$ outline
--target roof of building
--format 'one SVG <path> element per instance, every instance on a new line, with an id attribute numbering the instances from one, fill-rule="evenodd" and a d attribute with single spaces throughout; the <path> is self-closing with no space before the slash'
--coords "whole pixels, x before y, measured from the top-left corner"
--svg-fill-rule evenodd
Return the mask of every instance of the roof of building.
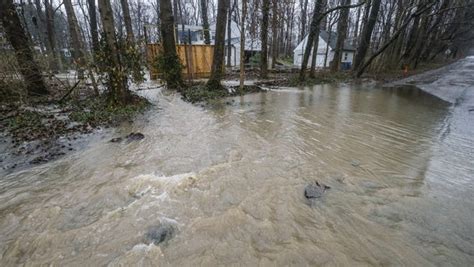
<path id="1" fill-rule="evenodd" d="M 324 40 L 327 44 L 329 41 L 329 47 L 333 50 L 335 49 L 338 36 L 339 35 L 335 32 L 331 32 L 324 30 L 320 30 L 320 38 Z M 308 37 L 307 35 L 298 45 L 294 50 L 295 51 L 300 51 L 305 49 Z M 348 51 L 354 51 L 356 50 L 346 39 L 344 46 L 343 45 L 343 50 Z"/>

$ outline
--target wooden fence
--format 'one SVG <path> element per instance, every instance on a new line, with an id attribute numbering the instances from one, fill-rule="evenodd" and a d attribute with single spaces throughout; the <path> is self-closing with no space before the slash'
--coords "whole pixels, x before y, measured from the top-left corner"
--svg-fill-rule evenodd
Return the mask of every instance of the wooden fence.
<path id="1" fill-rule="evenodd" d="M 196 45 L 180 44 L 176 45 L 177 53 L 181 63 L 184 67 L 182 72 L 185 77 L 192 79 L 210 77 L 214 48 L 212 45 Z M 160 74 L 160 70 L 156 66 L 156 57 L 161 53 L 162 49 L 161 44 L 147 44 L 147 58 L 150 68 L 151 79 L 157 79 Z"/>

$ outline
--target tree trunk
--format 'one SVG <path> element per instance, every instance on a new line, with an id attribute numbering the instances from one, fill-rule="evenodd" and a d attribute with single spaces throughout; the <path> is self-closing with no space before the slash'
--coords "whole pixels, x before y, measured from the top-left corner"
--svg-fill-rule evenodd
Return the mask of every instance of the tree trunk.
<path id="1" fill-rule="evenodd" d="M 375 24 L 377 20 L 378 13 L 380 8 L 381 0 L 373 0 L 372 6 L 368 20 L 365 24 L 361 35 L 360 42 L 355 55 L 353 69 L 356 70 L 359 68 L 365 57 L 370 44 L 370 42 Z"/>
<path id="2" fill-rule="evenodd" d="M 300 80 L 305 80 L 305 75 L 306 69 L 308 65 L 309 59 L 310 54 L 315 42 L 315 38 L 319 39 L 320 25 L 322 18 L 321 13 L 323 6 L 323 0 L 316 0 L 315 8 L 314 10 L 310 28 L 306 44 L 299 76 Z M 313 51 L 313 53 L 317 53 L 317 51 Z"/>
<path id="3" fill-rule="evenodd" d="M 261 37 L 262 50 L 261 52 L 260 73 L 262 79 L 266 79 L 268 76 L 268 30 L 269 18 L 270 0 L 263 0 L 262 9 L 262 16 Z"/>
<path id="4" fill-rule="evenodd" d="M 412 54 L 409 60 L 410 62 L 411 67 L 414 69 L 417 67 L 419 59 L 420 56 L 423 51 L 423 48 L 427 41 L 427 35 L 428 29 L 430 22 L 430 18 L 432 17 L 428 17 L 426 14 L 422 16 L 421 23 L 419 31 L 416 42 L 415 43 Z"/>
<path id="5" fill-rule="evenodd" d="M 23 28 L 12 0 L 0 0 L 0 17 L 6 36 L 6 37 L 14 49 L 16 57 L 20 70 L 25 82 L 28 94 L 33 95 L 44 95 L 49 93 L 47 89 L 39 67 L 33 56 L 33 52 L 30 46 L 30 41 Z"/>
<path id="6" fill-rule="evenodd" d="M 228 10 L 227 23 L 227 67 L 231 68 L 232 64 L 232 26 L 231 28 L 232 18 L 231 20 L 232 13 L 236 6 L 237 2 L 237 0 L 235 0 L 231 8 L 230 6 Z M 228 0 L 230 1 L 232 0 Z"/>
<path id="7" fill-rule="evenodd" d="M 278 1 L 276 0 L 272 0 L 272 55 L 271 68 L 274 69 L 278 55 L 278 5 Z"/>
<path id="8" fill-rule="evenodd" d="M 427 11 L 433 4 L 433 2 L 430 6 L 430 4 L 421 6 L 419 5 L 414 13 L 409 16 L 405 21 L 392 36 L 390 40 L 389 40 L 379 49 L 365 61 L 358 70 L 356 74 L 356 77 L 360 77 L 368 66 L 369 66 L 374 59 L 384 51 L 396 40 L 397 40 L 400 35 L 405 29 L 413 19 L 417 19 L 420 15 Z"/>
<path id="9" fill-rule="evenodd" d="M 175 31 L 174 24 L 174 20 L 172 8 L 171 0 L 160 0 L 160 10 L 161 20 L 160 25 L 162 40 L 163 52 L 164 60 L 168 59 L 171 64 L 179 64 L 179 59 L 176 50 L 176 42 L 174 33 Z M 168 87 L 173 88 L 179 88 L 182 84 L 181 69 L 177 65 L 168 67 L 177 68 L 173 73 L 173 75 L 165 77 Z"/>
<path id="10" fill-rule="evenodd" d="M 94 54 L 98 52 L 99 50 L 99 40 L 98 35 L 97 20 L 96 7 L 95 0 L 88 0 L 89 21 L 92 43 L 92 47 Z"/>
<path id="11" fill-rule="evenodd" d="M 218 89 L 222 88 L 220 81 L 221 82 L 223 75 L 224 52 L 225 48 L 225 31 L 227 12 L 229 5 L 229 0 L 218 0 L 218 9 L 217 16 L 216 33 L 214 51 L 213 62 L 211 68 L 211 74 L 210 78 L 207 83 L 207 87 L 210 89 Z"/>
<path id="12" fill-rule="evenodd" d="M 320 26 L 321 23 L 320 22 L 315 32 L 314 41 L 314 45 L 312 59 L 310 73 L 310 77 L 313 78 L 315 77 L 316 71 L 317 57 L 319 44 Z M 320 16 L 325 8 L 325 4 L 324 1 L 321 1 L 321 3 L 316 2 L 321 6 L 315 6 L 315 12 L 318 12 L 318 16 Z M 316 8 L 320 9 L 316 11 Z"/>
<path id="13" fill-rule="evenodd" d="M 429 58 L 429 54 L 430 54 L 434 47 L 436 47 L 436 38 L 438 31 L 439 25 L 441 22 L 445 17 L 445 13 L 440 13 L 436 18 L 434 22 L 430 27 L 430 28 L 427 33 L 428 35 L 428 41 L 425 45 L 424 49 L 420 57 L 423 59 L 425 59 Z M 441 5 L 439 9 L 440 10 L 444 10 L 444 9 L 448 8 L 449 4 L 450 4 L 450 0 L 444 0 Z"/>
<path id="14" fill-rule="evenodd" d="M 348 25 L 349 9 L 343 9 L 340 11 L 340 15 L 337 30 L 338 37 L 336 41 L 336 45 L 334 55 L 333 61 L 331 65 L 331 72 L 335 72 L 339 71 L 341 62 L 342 54 L 347 33 Z M 352 0 L 342 0 L 342 5 L 350 5 L 351 1 Z"/>
<path id="15" fill-rule="evenodd" d="M 72 54 L 74 60 L 77 65 L 78 78 L 83 80 L 84 76 L 84 71 L 83 69 L 85 66 L 84 47 L 80 32 L 78 23 L 72 4 L 71 0 L 64 0 L 63 2 L 66 10 L 68 23 L 69 31 L 71 38 L 71 47 L 74 49 Z"/>
<path id="16" fill-rule="evenodd" d="M 360 19 L 361 7 L 359 7 L 357 11 L 356 18 L 354 33 L 354 36 L 352 44 L 355 48 L 356 47 L 358 43 L 359 27 Z"/>
<path id="17" fill-rule="evenodd" d="M 127 42 L 130 44 L 134 44 L 135 42 L 130 13 L 128 1 L 126 0 L 120 0 L 122 9 L 127 36 Z"/>
<path id="18" fill-rule="evenodd" d="M 45 20 L 44 23 L 46 26 L 46 47 L 48 52 L 49 60 L 49 67 L 51 71 L 56 72 L 62 69 L 61 58 L 60 60 L 59 52 L 56 48 L 56 42 L 54 24 L 54 16 L 52 6 L 48 0 L 44 0 L 45 12 L 45 17 L 41 16 L 39 17 Z M 35 1 L 37 8 L 41 6 L 40 0 Z"/>
<path id="19" fill-rule="evenodd" d="M 242 5 L 241 26 L 240 47 L 240 89 L 242 92 L 244 88 L 245 70 L 245 33 L 246 35 L 245 26 L 245 22 L 247 10 L 247 0 L 242 0 Z"/>
<path id="20" fill-rule="evenodd" d="M 370 12 L 371 2 L 371 0 L 367 0 L 365 3 L 364 14 L 363 13 L 362 23 L 361 27 L 362 29 L 366 27 L 364 26 L 367 24 Z"/>
<path id="21" fill-rule="evenodd" d="M 109 81 L 110 99 L 113 104 L 125 104 L 129 102 L 130 98 L 130 94 L 127 87 L 127 77 L 122 65 L 118 47 L 112 8 L 109 0 L 98 0 L 99 11 L 103 28 L 105 41 L 107 46 L 106 51 L 110 54 L 106 56 L 111 59 L 108 73 Z"/>
<path id="22" fill-rule="evenodd" d="M 311 66 L 310 71 L 310 77 L 313 78 L 315 77 L 316 70 L 317 58 L 319 42 L 319 38 L 320 30 L 318 29 L 316 36 L 314 39 L 313 51 L 312 58 Z"/>
<path id="23" fill-rule="evenodd" d="M 209 45 L 211 43 L 210 36 L 209 27 L 209 23 L 207 9 L 207 0 L 200 0 L 201 8 L 202 21 L 204 34 L 204 40 L 205 44 Z"/>
<path id="24" fill-rule="evenodd" d="M 306 35 L 307 13 L 308 0 L 304 0 L 302 12 L 301 10 L 301 36 L 299 41 L 303 40 L 304 39 Z"/>

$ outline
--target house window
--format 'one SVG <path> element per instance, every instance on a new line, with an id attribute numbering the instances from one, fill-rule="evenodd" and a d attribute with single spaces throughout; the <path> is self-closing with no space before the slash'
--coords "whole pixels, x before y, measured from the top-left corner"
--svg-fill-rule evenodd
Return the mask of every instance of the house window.
<path id="1" fill-rule="evenodd" d="M 344 53 L 344 60 L 347 61 L 348 57 L 348 53 Z"/>

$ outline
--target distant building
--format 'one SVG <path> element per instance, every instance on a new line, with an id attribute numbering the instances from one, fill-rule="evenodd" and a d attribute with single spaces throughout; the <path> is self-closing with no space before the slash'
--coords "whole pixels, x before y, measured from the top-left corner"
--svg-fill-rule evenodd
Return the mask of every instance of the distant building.
<path id="1" fill-rule="evenodd" d="M 203 28 L 202 26 L 194 25 L 184 25 L 184 32 L 182 23 L 177 25 L 178 39 L 179 43 L 189 43 L 189 35 L 191 38 L 191 43 L 194 44 L 204 44 L 204 33 Z"/>
<path id="2" fill-rule="evenodd" d="M 183 25 L 177 25 L 178 39 L 180 43 L 188 43 L 191 36 L 191 44 L 204 44 L 204 31 L 202 26 L 188 25 L 184 25 L 184 32 L 183 29 Z M 241 34 L 240 28 L 238 24 L 232 21 L 231 24 L 231 37 L 230 41 L 231 45 L 231 66 L 240 66 L 240 38 Z M 257 38 L 252 38 L 246 35 L 245 50 L 245 62 L 249 62 L 250 58 L 261 51 L 261 41 Z M 210 33 L 211 40 L 211 44 L 214 44 L 215 40 L 215 36 L 216 24 L 212 24 L 209 29 Z M 228 29 L 226 24 L 225 43 L 226 48 L 225 51 L 225 62 L 227 65 L 228 38 L 227 28 Z"/>
<path id="3" fill-rule="evenodd" d="M 337 38 L 337 33 L 320 30 L 319 40 L 316 58 L 316 67 L 319 68 L 329 67 L 331 62 L 333 61 Z M 348 69 L 352 66 L 355 48 L 346 41 L 343 48 L 342 54 L 341 65 L 343 69 Z M 296 66 L 301 67 L 303 59 L 304 51 L 306 47 L 308 36 L 306 36 L 298 45 L 294 50 L 294 54 L 293 63 Z M 309 60 L 308 66 L 311 66 L 313 50 L 310 55 Z"/>

